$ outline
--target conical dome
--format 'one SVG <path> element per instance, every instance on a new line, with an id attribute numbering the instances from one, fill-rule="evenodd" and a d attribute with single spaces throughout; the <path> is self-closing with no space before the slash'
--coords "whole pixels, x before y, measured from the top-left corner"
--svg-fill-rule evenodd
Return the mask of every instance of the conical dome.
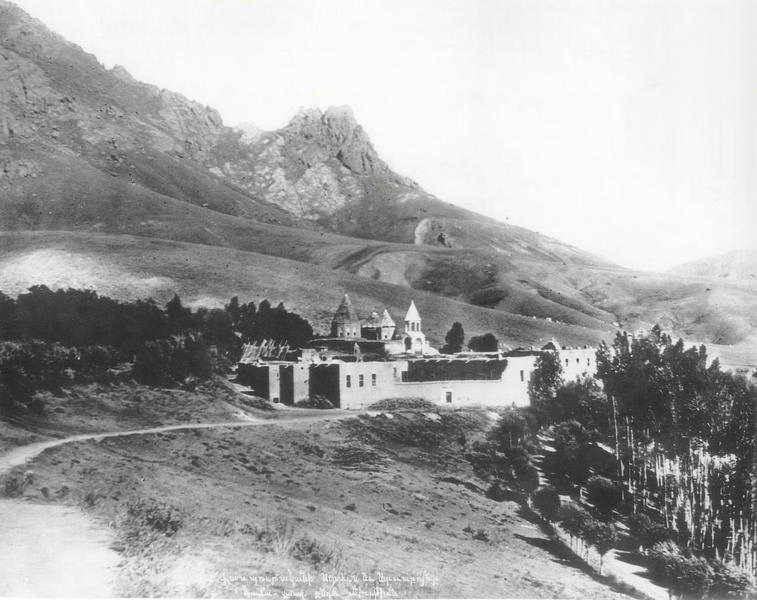
<path id="1" fill-rule="evenodd" d="M 331 336 L 339 338 L 359 338 L 361 334 L 359 318 L 352 304 L 348 294 L 345 294 L 342 301 L 334 315 L 331 325 Z"/>
<path id="2" fill-rule="evenodd" d="M 345 294 L 343 299 L 334 315 L 333 322 L 358 321 L 358 316 L 352 304 L 348 294 Z"/>
<path id="3" fill-rule="evenodd" d="M 410 321 L 420 321 L 421 318 L 413 300 L 411 303 L 407 313 L 404 320 L 407 322 Z"/>
<path id="4" fill-rule="evenodd" d="M 379 325 L 381 327 L 396 327 L 395 323 L 389 314 L 387 309 L 384 309 L 383 313 L 380 320 Z"/>

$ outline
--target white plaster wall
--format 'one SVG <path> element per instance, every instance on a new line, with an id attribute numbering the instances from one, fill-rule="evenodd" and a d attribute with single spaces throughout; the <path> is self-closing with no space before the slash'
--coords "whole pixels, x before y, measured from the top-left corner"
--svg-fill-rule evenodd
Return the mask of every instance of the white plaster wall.
<path id="1" fill-rule="evenodd" d="M 396 382 L 395 387 L 395 397 L 419 397 L 434 403 L 451 406 L 472 405 L 476 404 L 480 405 L 501 406 L 511 404 L 507 401 L 504 382 L 500 380 L 466 380 L 460 381 L 408 382 Z M 452 402 L 447 404 L 446 399 L 447 391 L 452 393 Z"/>
<path id="2" fill-rule="evenodd" d="M 503 378 L 505 389 L 506 405 L 527 406 L 530 404 L 528 396 L 528 385 L 530 378 L 535 366 L 536 356 L 530 355 L 526 356 L 506 356 L 507 366 L 503 374 Z"/>
<path id="3" fill-rule="evenodd" d="M 563 370 L 563 377 L 566 382 L 571 381 L 585 374 L 594 375 L 596 372 L 596 348 L 576 348 L 574 349 L 562 349 L 559 353 Z"/>
<path id="4" fill-rule="evenodd" d="M 379 400 L 395 396 L 394 368 L 398 364 L 386 362 L 358 362 L 354 363 L 340 363 L 340 379 L 339 384 L 341 409 L 362 408 Z M 359 377 L 362 373 L 364 377 L 364 385 L 360 388 Z M 352 380 L 349 389 L 346 384 L 348 374 Z M 376 386 L 372 385 L 372 374 L 376 374 Z"/>

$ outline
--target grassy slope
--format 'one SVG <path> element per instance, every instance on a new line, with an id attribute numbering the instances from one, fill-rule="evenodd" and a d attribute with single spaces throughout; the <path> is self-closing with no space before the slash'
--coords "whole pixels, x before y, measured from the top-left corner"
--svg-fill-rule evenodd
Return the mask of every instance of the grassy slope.
<path id="1" fill-rule="evenodd" d="M 0 234 L 0 290 L 16 295 L 35 280 L 65 286 L 68 281 L 75 281 L 82 287 L 95 287 L 103 294 L 118 298 L 153 297 L 163 303 L 178 292 L 187 304 L 220 305 L 236 294 L 243 301 L 268 299 L 273 303 L 284 302 L 288 308 L 302 314 L 312 321 L 316 329 L 326 330 L 343 294 L 348 292 L 361 315 L 386 306 L 400 323 L 411 300 L 415 300 L 424 319 L 424 329 L 435 343 L 440 343 L 453 321 L 462 321 L 469 336 L 492 331 L 504 342 L 515 345 L 530 344 L 554 338 L 578 344 L 596 343 L 598 339 L 610 339 L 611 332 L 530 319 L 474 306 L 428 293 L 352 275 L 345 272 L 294 261 L 230 249 L 129 236 L 116 236 L 87 233 L 24 232 Z"/>
<path id="2" fill-rule="evenodd" d="M 433 586 L 395 584 L 396 597 L 435 597 L 624 598 L 550 550 L 554 547 L 538 528 L 525 520 L 513 502 L 496 503 L 462 486 L 439 481 L 440 476 L 474 479 L 455 439 L 444 439 L 432 453 L 404 444 L 401 439 L 377 441 L 366 418 L 349 426 L 330 423 L 294 424 L 243 430 L 210 430 L 142 436 L 72 444 L 45 452 L 31 464 L 35 476 L 22 495 L 31 501 L 73 504 L 114 525 L 123 542 L 122 592 L 133 596 L 238 597 L 261 588 L 251 582 L 232 581 L 233 577 L 308 573 L 317 579 L 311 585 L 267 584 L 268 591 L 301 590 L 311 599 L 321 589 L 345 597 L 357 586 L 367 592 L 377 584 L 362 581 L 362 575 L 419 576 L 426 574 Z M 130 519 L 127 511 L 136 501 L 153 498 L 165 504 L 182 520 L 175 536 L 165 537 Z M 454 421 L 468 436 L 487 419 L 481 414 L 442 412 L 442 419 Z M 437 422 L 422 414 L 407 416 L 394 414 L 394 421 L 408 429 L 439 430 Z M 360 583 L 323 584 L 321 573 L 348 576 L 357 573 Z M 378 416 L 381 431 L 387 431 L 387 417 Z M 471 533 L 480 531 L 489 539 L 476 539 Z"/>

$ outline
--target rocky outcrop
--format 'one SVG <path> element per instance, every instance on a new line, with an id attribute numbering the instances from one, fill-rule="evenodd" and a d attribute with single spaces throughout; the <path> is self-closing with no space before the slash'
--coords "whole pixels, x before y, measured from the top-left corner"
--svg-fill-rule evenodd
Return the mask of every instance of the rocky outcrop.
<path id="1" fill-rule="evenodd" d="M 346 167 L 352 172 L 359 175 L 375 175 L 384 176 L 388 174 L 389 170 L 385 163 L 381 161 L 362 127 L 358 125 L 350 107 L 330 107 L 324 114 L 318 109 L 302 109 L 281 132 L 290 152 L 299 159 L 308 167 L 334 159 Z"/>
<path id="2" fill-rule="evenodd" d="M 119 66 L 107 71 L 95 58 L 51 31 L 9 2 L 0 0 L 0 111 L 0 136 L 22 138 L 43 135 L 80 152 L 94 150 L 86 147 L 114 141 L 120 149 L 144 147 L 146 140 L 155 141 L 159 149 L 187 153 L 198 158 L 206 157 L 215 144 L 223 127 L 220 115 L 216 110 L 191 101 L 179 94 L 135 81 L 124 67 Z"/>

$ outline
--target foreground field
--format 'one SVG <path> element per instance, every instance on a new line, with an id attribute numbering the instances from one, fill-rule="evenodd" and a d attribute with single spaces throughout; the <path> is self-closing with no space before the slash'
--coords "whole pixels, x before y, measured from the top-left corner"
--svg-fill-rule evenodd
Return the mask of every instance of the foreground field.
<path id="1" fill-rule="evenodd" d="M 111 527 L 122 559 L 116 593 L 124 595 L 206 597 L 450 597 L 619 598 L 624 596 L 580 569 L 512 501 L 496 502 L 485 497 L 468 464 L 462 460 L 462 436 L 475 437 L 493 416 L 479 411 L 425 411 L 411 413 L 375 412 L 335 421 L 336 413 L 320 413 L 303 423 L 297 410 L 280 413 L 281 419 L 239 429 L 196 429 L 71 443 L 48 450 L 10 478 L 18 483 L 18 497 L 31 502 L 78 506 L 92 518 Z"/>

